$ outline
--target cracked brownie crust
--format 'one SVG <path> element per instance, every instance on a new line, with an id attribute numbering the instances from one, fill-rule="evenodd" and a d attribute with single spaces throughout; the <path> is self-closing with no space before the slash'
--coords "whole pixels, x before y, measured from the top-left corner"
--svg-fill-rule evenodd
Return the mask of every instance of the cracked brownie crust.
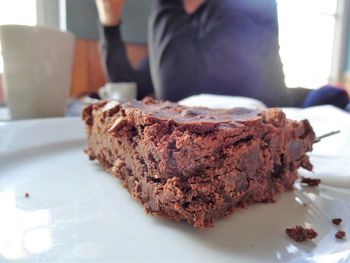
<path id="1" fill-rule="evenodd" d="M 133 101 L 120 104 L 114 101 L 105 101 L 86 107 L 83 112 L 83 119 L 86 125 L 88 137 L 88 144 L 86 151 L 91 160 L 95 159 L 111 174 L 121 179 L 131 195 L 143 204 L 147 213 L 172 218 L 176 220 L 185 220 L 197 227 L 207 227 L 212 225 L 214 220 L 229 214 L 241 207 L 245 207 L 249 204 L 259 202 L 273 202 L 278 194 L 291 189 L 297 175 L 297 169 L 301 166 L 311 171 L 312 167 L 305 153 L 311 150 L 315 137 L 313 130 L 306 120 L 299 122 L 286 119 L 284 113 L 278 109 L 270 109 L 262 111 L 239 108 L 220 110 L 186 107 L 170 102 L 157 101 L 147 98 L 142 101 Z"/>

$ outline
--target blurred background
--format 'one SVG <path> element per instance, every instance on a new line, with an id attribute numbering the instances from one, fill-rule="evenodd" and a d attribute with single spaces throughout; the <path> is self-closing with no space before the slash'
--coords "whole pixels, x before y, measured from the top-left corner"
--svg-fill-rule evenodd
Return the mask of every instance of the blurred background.
<path id="1" fill-rule="evenodd" d="M 350 1 L 346 0 L 278 0 L 280 39 L 280 53 L 283 63 L 287 87 L 305 87 L 314 89 L 326 84 L 345 86 L 350 91 Z M 98 19 L 94 0 L 0 0 L 0 24 L 43 25 L 70 31 L 74 33 L 77 39 L 76 43 L 72 76 L 72 85 L 70 93 L 72 97 L 78 97 L 87 93 L 94 92 L 106 82 L 98 53 L 98 32 L 97 23 Z M 123 23 L 122 32 L 123 38 L 127 45 L 128 56 L 132 64 L 136 65 L 147 53 L 147 18 L 150 11 L 151 0 L 127 0 L 122 17 Z M 0 51 L 0 78 L 3 71 L 3 64 Z M 3 99 L 0 81 L 0 102 Z"/>

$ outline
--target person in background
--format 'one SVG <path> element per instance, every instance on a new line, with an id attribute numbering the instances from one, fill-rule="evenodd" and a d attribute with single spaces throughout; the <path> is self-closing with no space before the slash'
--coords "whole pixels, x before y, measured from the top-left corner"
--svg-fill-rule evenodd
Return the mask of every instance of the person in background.
<path id="1" fill-rule="evenodd" d="M 331 86 L 327 86 L 315 91 L 301 88 L 288 89 L 285 85 L 283 67 L 279 54 L 277 8 L 276 0 L 254 0 L 250 1 L 236 0 L 154 0 L 149 23 L 149 31 L 148 40 L 149 56 L 142 61 L 137 69 L 133 69 L 128 60 L 120 32 L 121 21 L 120 17 L 125 0 L 95 0 L 101 25 L 101 55 L 107 78 L 109 82 L 119 82 L 130 81 L 138 83 L 139 98 L 155 93 L 156 98 L 177 101 L 194 94 L 207 93 L 250 97 L 260 100 L 270 107 L 305 107 L 323 104 L 332 104 L 341 108 L 345 108 L 349 101 L 346 91 Z"/>

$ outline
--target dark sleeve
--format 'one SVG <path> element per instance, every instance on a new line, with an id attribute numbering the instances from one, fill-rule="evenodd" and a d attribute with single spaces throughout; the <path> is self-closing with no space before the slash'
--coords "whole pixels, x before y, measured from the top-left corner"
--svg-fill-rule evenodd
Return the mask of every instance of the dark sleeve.
<path id="1" fill-rule="evenodd" d="M 175 101 L 190 95 L 195 85 L 193 81 L 197 78 L 193 77 L 198 73 L 187 69 L 190 67 L 190 63 L 195 63 L 199 60 L 195 59 L 197 53 L 196 46 L 192 41 L 196 36 L 194 32 L 198 27 L 190 25 L 190 17 L 185 11 L 183 5 L 182 0 L 153 0 L 153 5 L 149 23 L 149 31 L 148 39 L 149 45 L 151 74 L 155 92 L 157 98 Z M 174 74 L 178 74 L 176 78 Z M 188 80 L 187 83 L 183 80 Z M 194 86 L 191 88 L 188 86 Z"/>
<path id="2" fill-rule="evenodd" d="M 138 87 L 138 98 L 140 99 L 147 95 L 153 93 L 153 87 L 151 79 L 150 74 L 148 59 L 144 60 L 135 71 L 131 65 L 127 57 L 126 49 L 121 37 L 120 30 L 119 26 L 104 27 L 100 26 L 100 49 L 101 59 L 108 82 L 136 82 Z"/>
<path id="3" fill-rule="evenodd" d="M 151 32 L 152 37 L 150 38 L 154 45 L 159 45 L 163 40 L 169 36 L 174 37 L 175 34 L 181 32 L 181 30 L 188 26 L 188 16 L 184 9 L 183 5 L 182 0 L 154 0 L 153 5 L 151 19 Z"/>

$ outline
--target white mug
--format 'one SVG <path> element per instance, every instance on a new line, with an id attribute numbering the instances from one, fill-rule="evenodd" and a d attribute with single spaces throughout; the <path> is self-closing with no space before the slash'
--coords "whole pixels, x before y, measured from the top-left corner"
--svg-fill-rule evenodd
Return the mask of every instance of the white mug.
<path id="1" fill-rule="evenodd" d="M 0 38 L 4 63 L 4 88 L 5 102 L 9 109 L 10 113 L 12 119 L 18 119 L 63 116 L 67 99 L 70 91 L 75 37 L 70 33 L 60 31 L 52 28 L 37 26 L 5 25 L 0 27 Z"/>
<path id="2" fill-rule="evenodd" d="M 101 99 L 106 99 L 125 100 L 129 100 L 136 99 L 137 95 L 137 83 L 133 82 L 121 82 L 117 83 L 107 83 L 97 91 Z"/>

